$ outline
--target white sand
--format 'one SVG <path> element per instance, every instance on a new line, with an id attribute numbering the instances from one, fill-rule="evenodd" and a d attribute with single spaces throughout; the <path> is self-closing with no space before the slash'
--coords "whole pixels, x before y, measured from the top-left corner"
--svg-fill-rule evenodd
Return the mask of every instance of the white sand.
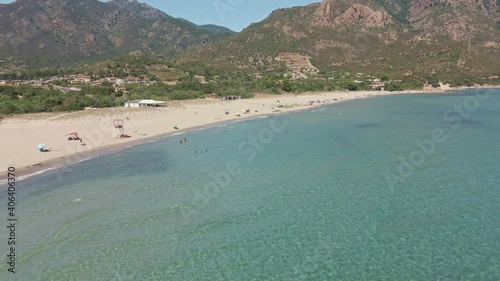
<path id="1" fill-rule="evenodd" d="M 393 94 L 398 93 L 382 92 L 335 92 L 294 95 L 265 95 L 261 94 L 252 99 L 232 101 L 204 100 L 197 100 L 181 102 L 169 102 L 167 108 L 120 108 L 100 109 L 67 113 L 53 113 L 18 115 L 6 118 L 0 122 L 0 174 L 4 174 L 9 167 L 15 167 L 17 171 L 47 164 L 53 161 L 73 162 L 82 158 L 82 153 L 93 151 L 133 141 L 142 140 L 174 132 L 173 122 L 182 130 L 224 121 L 273 114 L 272 108 L 276 106 L 279 99 L 281 105 L 294 107 L 282 109 L 282 113 L 311 107 L 305 105 L 308 100 L 324 100 L 328 103 L 339 102 L 354 99 Z M 122 139 L 113 138 L 113 120 L 118 118 L 124 120 L 124 131 L 132 138 Z M 82 147 L 78 141 L 67 141 L 69 133 L 75 130 L 87 145 Z M 36 150 L 39 143 L 46 143 L 51 152 L 40 152 Z M 251 109 L 251 114 L 243 114 L 242 109 Z M 146 136 L 139 135 L 138 131 L 145 132 Z M 225 115 L 224 110 L 228 110 L 231 114 Z M 236 113 L 240 113 L 242 117 L 236 117 Z M 417 91 L 409 91 L 405 93 L 413 93 Z"/>

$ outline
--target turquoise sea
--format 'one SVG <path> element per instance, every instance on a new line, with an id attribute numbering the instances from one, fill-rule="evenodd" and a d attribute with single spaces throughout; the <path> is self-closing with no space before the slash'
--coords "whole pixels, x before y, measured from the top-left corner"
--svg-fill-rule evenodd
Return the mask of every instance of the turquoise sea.
<path id="1" fill-rule="evenodd" d="M 135 146 L 17 182 L 16 275 L 7 271 L 7 227 L 1 226 L 0 247 L 1 251 L 0 280 L 335 280 L 500 280 L 500 90 L 468 90 L 446 95 L 427 94 L 391 96 L 345 102 L 312 110 L 224 124 L 175 136 L 166 136 L 149 143 Z M 7 193 L 5 184 L 0 191 L 0 220 L 7 226 Z M 179 137 L 189 141 L 179 145 Z"/>

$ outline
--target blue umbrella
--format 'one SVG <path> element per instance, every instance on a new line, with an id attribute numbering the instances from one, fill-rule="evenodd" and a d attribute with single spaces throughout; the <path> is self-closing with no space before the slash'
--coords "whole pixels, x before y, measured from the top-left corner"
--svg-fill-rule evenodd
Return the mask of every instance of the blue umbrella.
<path id="1" fill-rule="evenodd" d="M 45 148 L 46 144 L 44 143 L 40 144 L 37 146 L 37 148 L 40 152 L 41 151 Z"/>

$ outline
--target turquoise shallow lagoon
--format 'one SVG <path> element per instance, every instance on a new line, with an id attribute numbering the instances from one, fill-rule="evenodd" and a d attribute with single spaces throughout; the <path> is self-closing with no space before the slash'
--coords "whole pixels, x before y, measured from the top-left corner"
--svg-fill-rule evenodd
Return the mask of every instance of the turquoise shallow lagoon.
<path id="1" fill-rule="evenodd" d="M 447 95 L 424 94 L 392 96 L 346 102 L 313 110 L 221 125 L 176 136 L 163 137 L 155 141 L 75 164 L 60 172 L 50 172 L 18 182 L 17 203 L 16 274 L 7 273 L 6 255 L 1 255 L 0 280 L 350 280 L 500 280 L 500 90 L 469 90 Z M 7 206 L 6 187 L 2 185 L 0 218 L 6 224 Z M 2 226 L 0 252 L 7 253 L 6 228 Z M 189 139 L 186 144 L 179 144 L 180 137 Z"/>

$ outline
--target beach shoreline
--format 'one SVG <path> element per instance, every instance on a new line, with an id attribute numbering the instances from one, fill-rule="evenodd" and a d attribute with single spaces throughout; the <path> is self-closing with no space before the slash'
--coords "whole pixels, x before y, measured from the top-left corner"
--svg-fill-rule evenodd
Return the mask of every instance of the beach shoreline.
<path id="1" fill-rule="evenodd" d="M 101 109 L 68 113 L 53 113 L 29 114 L 9 117 L 0 121 L 0 140 L 4 145 L 0 147 L 0 154 L 3 155 L 0 165 L 0 184 L 6 180 L 8 167 L 15 167 L 18 181 L 48 171 L 56 169 L 64 169 L 75 163 L 86 161 L 99 156 L 115 153 L 131 147 L 154 141 L 159 138 L 182 134 L 202 128 L 214 126 L 239 120 L 250 120 L 261 116 L 282 114 L 313 109 L 324 106 L 360 99 L 392 95 L 424 93 L 420 91 L 355 91 L 353 92 L 330 92 L 308 93 L 293 95 L 258 95 L 252 99 L 231 101 L 205 100 L 195 100 L 169 103 L 167 108 L 158 109 L 148 108 L 133 109 L 121 108 Z M 124 121 L 125 133 L 133 137 L 125 139 L 111 138 L 112 120 L 120 118 Z M 78 131 L 86 143 L 86 146 L 79 146 L 77 141 L 69 141 L 65 139 L 73 131 Z M 45 140 L 52 151 L 44 153 L 36 151 L 37 140 Z M 278 101 L 283 107 L 280 112 L 273 112 L 273 108 L 278 105 Z M 310 106 L 304 105 L 310 100 L 321 101 Z M 179 124 L 180 129 L 176 130 L 169 125 L 175 123 Z M 243 114 L 241 108 L 251 110 L 251 114 Z M 12 144 L 13 136 L 16 136 L 22 140 Z M 148 132 L 147 135 L 138 135 L 142 131 Z M 224 110 L 229 110 L 230 114 L 224 114 Z M 236 116 L 237 111 L 241 116 Z"/>

